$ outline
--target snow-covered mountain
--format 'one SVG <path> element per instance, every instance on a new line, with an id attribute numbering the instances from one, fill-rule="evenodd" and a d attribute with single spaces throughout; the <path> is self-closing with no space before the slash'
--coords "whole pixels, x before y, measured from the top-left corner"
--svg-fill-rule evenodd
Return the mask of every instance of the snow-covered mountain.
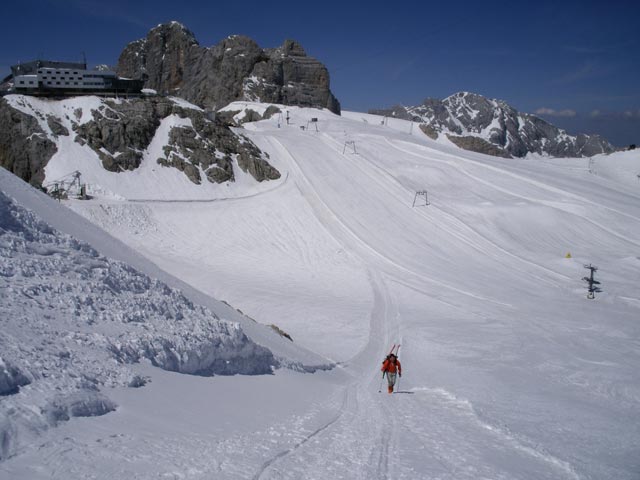
<path id="1" fill-rule="evenodd" d="M 428 98 L 420 105 L 411 107 L 395 106 L 388 109 L 371 110 L 370 113 L 389 116 L 421 122 L 420 128 L 433 139 L 444 136 L 460 147 L 468 150 L 506 158 L 513 157 L 524 157 L 531 153 L 556 157 L 588 157 L 603 153 L 611 153 L 616 149 L 599 135 L 581 135 L 573 136 L 534 115 L 519 112 L 502 100 L 490 99 L 477 94 L 466 92 L 459 92 L 448 97 L 443 100 Z"/>
<path id="2" fill-rule="evenodd" d="M 280 366 L 272 375 L 184 375 L 141 363 L 123 363 L 99 342 L 93 347 L 52 332 L 54 322 L 29 337 L 14 323 L 8 331 L 26 352 L 3 362 L 17 392 L 0 397 L 1 424 L 11 424 L 15 410 L 42 419 L 44 402 L 35 402 L 37 386 L 19 360 L 40 354 L 56 362 L 51 377 L 81 368 L 64 357 L 83 358 L 89 378 L 99 377 L 91 365 L 117 370 L 113 387 L 96 385 L 116 408 L 103 416 L 74 418 L 18 439 L 16 454 L 0 462 L 0 478 L 23 480 L 99 478 L 268 479 L 438 478 L 451 479 L 504 478 L 526 480 L 611 478 L 637 480 L 640 403 L 639 298 L 640 198 L 638 191 L 638 150 L 583 158 L 498 158 L 459 149 L 443 136 L 433 140 L 406 120 L 363 114 L 241 102 L 228 105 L 225 115 L 237 122 L 262 117 L 237 128 L 282 175 L 277 180 L 258 182 L 249 174 L 232 183 L 192 182 L 176 168 L 160 168 L 146 152 L 137 170 L 107 171 L 95 151 L 67 139 L 81 155 L 66 154 L 60 147 L 44 168 L 44 184 L 74 170 L 80 171 L 92 199 L 55 202 L 22 183 L 1 182 L 2 193 L 14 201 L 3 216 L 5 264 L 25 265 L 18 275 L 0 276 L 2 305 L 26 305 L 52 317 L 60 310 L 60 331 L 108 333 L 122 328 L 126 339 L 158 335 L 175 344 L 176 311 L 188 312 L 186 298 L 202 316 L 211 311 L 211 327 L 237 324 L 249 341 L 268 350 Z M 394 395 L 385 394 L 379 364 L 394 343 L 399 344 L 403 371 Z M 118 321 L 87 324 L 89 318 L 105 319 L 86 302 L 81 280 L 114 304 Z M 22 283 L 34 286 L 49 264 L 69 270 L 48 280 L 63 301 L 42 285 L 16 294 Z M 29 226 L 22 236 L 13 219 L 30 216 L 25 208 L 64 235 Z M 590 301 L 583 278 L 589 263 L 600 268 L 595 274 L 601 290 Z M 139 287 L 153 300 L 129 309 L 126 302 L 137 300 Z M 142 325 L 121 322 L 139 310 L 144 318 Z M 120 387 L 131 379 L 147 381 L 142 388 Z M 271 106 L 288 111 L 286 115 L 265 115 Z M 101 278 L 110 278 L 116 293 L 104 288 Z M 70 399 L 54 412 L 68 411 L 75 403 Z M 277 335 L 273 323 L 295 341 Z M 161 151 L 170 137 L 153 144 Z M 202 325 L 197 313 L 190 326 Z M 120 277 L 133 286 L 123 289 Z"/>

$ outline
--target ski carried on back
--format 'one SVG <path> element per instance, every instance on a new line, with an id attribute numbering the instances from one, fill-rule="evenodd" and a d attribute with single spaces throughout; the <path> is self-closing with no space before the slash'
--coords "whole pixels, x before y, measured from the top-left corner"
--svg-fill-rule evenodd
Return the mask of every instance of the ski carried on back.
<path id="1" fill-rule="evenodd" d="M 387 356 L 393 354 L 397 356 L 398 351 L 401 345 L 402 344 L 396 344 L 394 343 Z"/>
<path id="2" fill-rule="evenodd" d="M 397 360 L 397 356 L 400 345 L 394 343 L 383 361 L 382 372 L 382 379 L 381 379 L 378 393 L 381 393 L 382 382 L 386 374 L 388 374 L 389 364 L 391 357 Z M 395 383 L 396 370 L 394 365 L 393 370 L 393 377 L 391 378 L 388 377 L 389 383 L 389 393 L 392 393 L 393 384 Z M 399 361 L 398 366 L 399 368 Z M 394 363 L 395 366 L 395 360 Z"/>

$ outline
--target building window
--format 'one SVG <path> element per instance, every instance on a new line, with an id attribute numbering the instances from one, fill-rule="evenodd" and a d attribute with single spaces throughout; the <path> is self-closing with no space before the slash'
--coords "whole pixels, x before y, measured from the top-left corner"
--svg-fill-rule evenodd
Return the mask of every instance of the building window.
<path id="1" fill-rule="evenodd" d="M 59 71 L 54 72 L 58 75 L 62 72 Z"/>
<path id="2" fill-rule="evenodd" d="M 29 81 L 29 85 L 33 85 L 35 83 L 33 81 Z"/>
<path id="3" fill-rule="evenodd" d="M 19 84 L 23 85 L 24 83 L 24 81 L 19 81 Z"/>
<path id="4" fill-rule="evenodd" d="M 58 81 L 57 80 L 56 85 L 60 85 L 60 82 Z"/>
<path id="5" fill-rule="evenodd" d="M 78 85 L 78 82 L 74 82 L 74 85 Z"/>
<path id="6" fill-rule="evenodd" d="M 43 80 L 47 80 L 48 77 L 44 76 L 43 77 L 42 76 Z"/>

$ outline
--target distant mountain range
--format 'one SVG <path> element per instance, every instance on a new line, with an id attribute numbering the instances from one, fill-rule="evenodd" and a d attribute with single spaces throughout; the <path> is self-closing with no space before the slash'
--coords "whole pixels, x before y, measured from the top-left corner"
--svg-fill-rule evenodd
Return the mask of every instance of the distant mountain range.
<path id="1" fill-rule="evenodd" d="M 502 100 L 490 99 L 477 94 L 466 92 L 459 92 L 442 100 L 429 98 L 420 105 L 411 107 L 397 106 L 385 109 L 372 109 L 369 113 L 395 117 L 420 122 L 420 129 L 434 140 L 444 135 L 455 144 L 464 149 L 506 158 L 517 157 L 524 157 L 531 153 L 560 157 L 586 157 L 598 154 L 613 152 L 616 148 L 599 135 L 587 135 L 581 134 L 574 136 L 536 116 L 518 111 Z"/>

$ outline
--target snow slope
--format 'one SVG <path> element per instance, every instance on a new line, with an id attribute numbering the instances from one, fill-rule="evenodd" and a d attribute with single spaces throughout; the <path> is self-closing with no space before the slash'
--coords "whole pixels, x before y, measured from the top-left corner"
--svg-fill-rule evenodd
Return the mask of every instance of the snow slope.
<path id="1" fill-rule="evenodd" d="M 195 378 L 139 367 L 153 381 L 140 390 L 123 389 L 111 395 L 122 408 L 100 418 L 76 419 L 46 433 L 38 447 L 0 464 L 0 478 L 226 478 L 563 479 L 636 478 L 640 468 L 640 373 L 640 294 L 640 193 L 637 178 L 640 153 L 632 152 L 582 159 L 500 159 L 464 151 L 444 142 L 432 141 L 404 121 L 347 112 L 341 117 L 323 111 L 290 107 L 291 125 L 278 125 L 278 118 L 245 125 L 247 136 L 268 154 L 285 179 L 275 189 L 206 202 L 192 202 L 178 189 L 162 201 L 130 202 L 97 198 L 65 204 L 198 291 L 229 302 L 262 323 L 276 323 L 300 345 L 336 361 L 340 368 L 304 375 L 281 369 L 271 376 Z M 399 343 L 404 373 L 396 395 L 381 394 L 380 361 L 392 343 Z M 602 291 L 587 301 L 584 263 L 597 265 Z M 427 190 L 429 206 L 415 192 Z"/>

